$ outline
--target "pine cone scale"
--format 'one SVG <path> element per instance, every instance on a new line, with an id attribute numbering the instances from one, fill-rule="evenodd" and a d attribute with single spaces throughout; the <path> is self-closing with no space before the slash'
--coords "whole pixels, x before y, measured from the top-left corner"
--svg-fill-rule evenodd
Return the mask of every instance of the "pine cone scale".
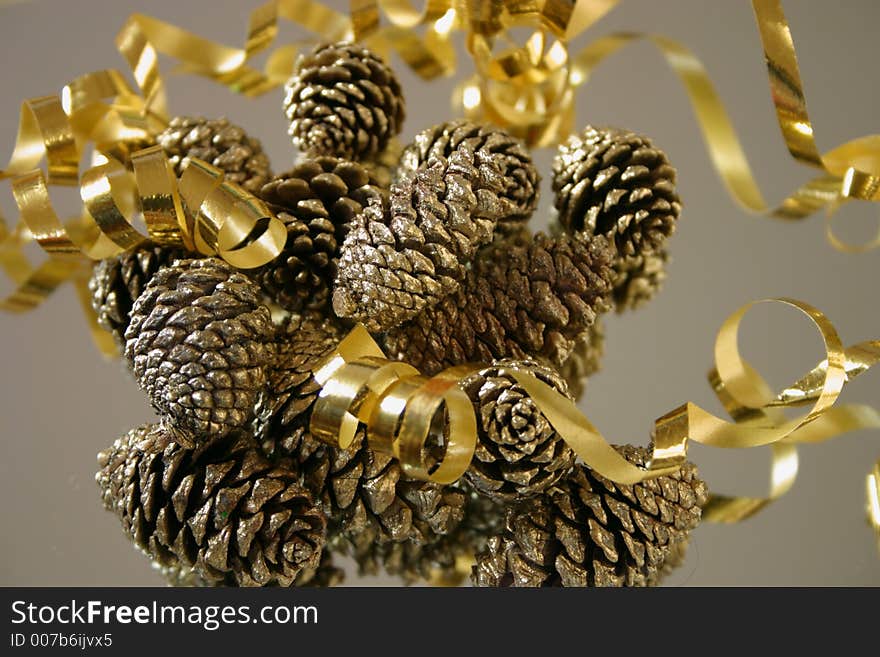
<path id="1" fill-rule="evenodd" d="M 632 486 L 614 484 L 583 466 L 577 466 L 572 476 L 543 495 L 522 501 L 508 511 L 505 531 L 488 542 L 486 551 L 479 555 L 473 576 L 474 584 L 482 586 L 496 586 L 508 583 L 518 586 L 643 586 L 656 584 L 665 572 L 667 559 L 680 558 L 678 545 L 687 542 L 688 532 L 699 523 L 700 508 L 707 498 L 706 485 L 696 477 L 695 467 L 685 463 L 678 473 Z M 623 446 L 617 449 L 631 462 L 641 465 L 647 460 L 648 451 Z M 680 489 L 688 488 L 694 503 L 688 508 L 682 507 Z"/>
<path id="2" fill-rule="evenodd" d="M 433 307 L 423 311 L 414 319 L 386 333 L 384 346 L 391 357 L 408 362 L 430 376 L 447 367 L 463 363 L 541 356 L 558 367 L 563 363 L 579 338 L 608 306 L 607 300 L 611 291 L 611 254 L 602 240 L 598 239 L 588 244 L 568 238 L 552 239 L 539 234 L 527 246 L 491 247 L 474 263 L 459 291 L 444 298 Z"/>
<path id="3" fill-rule="evenodd" d="M 270 465 L 244 437 L 234 436 L 193 451 L 174 444 L 160 427 L 148 426 L 135 430 L 115 443 L 109 456 L 98 457 L 102 468 L 97 477 L 106 508 L 116 512 L 136 546 L 174 573 L 193 569 L 204 582 L 249 585 L 276 583 L 287 587 L 303 570 L 317 568 L 324 539 L 325 519 L 305 491 L 296 483 L 297 473 L 284 464 Z"/>

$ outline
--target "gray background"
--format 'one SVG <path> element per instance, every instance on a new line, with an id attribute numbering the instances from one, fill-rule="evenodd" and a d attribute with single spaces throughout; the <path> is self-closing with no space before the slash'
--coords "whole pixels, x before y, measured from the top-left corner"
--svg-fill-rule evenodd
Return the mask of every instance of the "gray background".
<path id="1" fill-rule="evenodd" d="M 615 124 L 651 135 L 677 165 L 685 208 L 678 233 L 671 243 L 673 262 L 664 294 L 638 313 L 608 317 L 605 369 L 591 381 L 581 408 L 613 441 L 645 444 L 654 418 L 688 400 L 716 409 L 705 379 L 716 331 L 725 316 L 750 299 L 786 295 L 809 301 L 827 313 L 847 344 L 880 336 L 876 304 L 880 254 L 842 255 L 826 244 L 821 217 L 792 225 L 746 215 L 730 200 L 712 168 L 681 85 L 651 47 L 642 43 L 610 59 L 579 94 L 578 123 Z M 161 581 L 121 534 L 117 519 L 102 509 L 93 479 L 96 453 L 128 429 L 153 417 L 146 401 L 118 362 L 103 361 L 92 345 L 72 289 L 66 286 L 41 308 L 25 316 L 0 316 L 3 450 L 0 462 L 0 585 L 156 585 Z M 880 453 L 878 434 L 863 432 L 801 450 L 801 474 L 794 491 L 758 516 L 738 526 L 702 525 L 695 533 L 687 562 L 668 583 L 674 585 L 880 585 L 880 561 L 864 515 L 864 476 Z M 130 11 L 143 11 L 229 44 L 241 45 L 248 12 L 257 2 L 45 0 L 0 7 L 3 93 L 0 97 L 0 153 L 11 152 L 22 98 L 55 93 L 74 76 L 100 68 L 125 66 L 112 41 Z M 685 41 L 706 64 L 729 110 L 767 197 L 776 201 L 810 175 L 788 157 L 776 125 L 750 2 L 725 2 L 628 0 L 576 43 L 616 30 L 652 31 Z M 868 1 L 839 3 L 800 0 L 786 3 L 820 148 L 877 130 L 877 94 L 873 81 L 880 4 Z M 239 98 L 207 81 L 190 77 L 169 77 L 171 112 L 230 117 L 262 140 L 278 171 L 293 158 L 276 92 L 255 101 Z M 766 307 L 753 311 L 742 333 L 744 351 L 776 387 L 792 380 L 821 358 L 819 338 L 793 311 Z M 691 453 L 713 490 L 759 495 L 766 489 L 767 452 L 732 453 L 695 446 Z M 433 123 L 449 118 L 450 79 L 426 84 L 397 64 L 409 101 L 404 138 Z M 876 225 L 875 209 L 863 203 L 844 208 L 845 235 L 866 237 Z M 846 401 L 880 401 L 880 376 L 873 372 L 847 389 Z M 544 201 L 534 223 L 547 223 L 549 203 L 546 183 Z M 548 173 L 552 151 L 535 153 L 543 172 Z M 12 217 L 11 195 L 4 190 L 0 205 Z M 286 25 L 281 34 L 292 39 L 301 33 Z M 459 70 L 469 71 L 470 62 L 462 58 Z M 391 583 L 374 577 L 360 583 Z"/>

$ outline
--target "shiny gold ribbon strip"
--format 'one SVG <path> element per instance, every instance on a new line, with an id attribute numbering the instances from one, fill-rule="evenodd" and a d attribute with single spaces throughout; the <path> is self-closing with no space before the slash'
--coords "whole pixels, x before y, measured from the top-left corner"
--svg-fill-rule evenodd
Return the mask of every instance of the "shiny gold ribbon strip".
<path id="1" fill-rule="evenodd" d="M 244 48 L 227 47 L 177 27 L 143 15 L 132 15 L 117 35 L 116 45 L 129 65 L 139 91 L 134 91 L 119 71 L 101 70 L 79 77 L 64 87 L 61 95 L 27 100 L 22 107 L 18 136 L 8 165 L 0 171 L 0 180 L 10 178 L 20 217 L 12 230 L 0 216 L 0 266 L 16 286 L 0 303 L 0 308 L 20 312 L 38 306 L 60 285 L 77 277 L 86 265 L 84 258 L 100 259 L 137 246 L 147 237 L 159 243 L 179 244 L 206 255 L 216 255 L 241 268 L 256 267 L 278 255 L 285 239 L 283 227 L 259 201 L 236 186 L 223 182 L 214 168 L 198 165 L 187 180 L 175 181 L 165 162 L 154 153 L 133 154 L 154 142 L 154 136 L 166 126 L 168 113 L 164 83 L 158 60 L 160 54 L 177 59 L 179 69 L 211 78 L 239 93 L 255 96 L 278 86 L 290 75 L 299 44 L 284 44 L 270 54 L 262 72 L 248 65 L 250 59 L 268 48 L 277 37 L 279 18 L 303 26 L 321 39 L 335 41 L 353 38 L 351 19 L 312 0 L 279 0 L 263 4 L 251 13 Z M 455 64 L 450 45 L 443 45 L 452 23 L 440 20 L 449 8 L 432 0 L 424 20 L 438 20 L 424 41 L 402 32 L 398 24 L 362 36 L 378 47 L 396 49 L 412 67 L 426 77 L 448 71 Z M 85 212 L 71 220 L 62 221 L 51 205 L 50 186 L 79 186 Z M 29 241 L 35 241 L 48 253 L 50 259 L 33 268 L 22 251 Z M 80 159 L 90 144 L 105 160 L 80 174 Z M 131 221 L 139 207 L 143 212 L 148 235 L 137 230 Z M 387 2 L 392 22 L 398 18 L 401 4 Z M 91 326 L 97 326 L 90 305 L 84 305 Z M 132 161 L 135 173 L 134 179 L 122 163 Z M 97 343 L 107 346 L 106 335 L 95 333 Z M 45 160 L 45 173 L 36 168 Z"/>
<path id="2" fill-rule="evenodd" d="M 406 0 L 351 0 L 350 17 L 312 0 L 273 0 L 251 11 L 243 48 L 228 47 L 152 17 L 134 14 L 117 35 L 117 46 L 128 63 L 139 91 L 133 90 L 117 70 L 102 70 L 77 78 L 63 89 L 62 95 L 32 99 L 23 103 L 18 135 L 8 166 L 0 172 L 0 179 L 13 178 L 13 192 L 23 215 L 17 227 L 2 230 L 3 268 L 20 286 L 6 299 L 10 307 L 33 307 L 53 289 L 72 266 L 53 262 L 34 269 L 21 265 L 22 256 L 14 254 L 32 237 L 55 259 L 81 253 L 97 259 L 137 244 L 141 235 L 112 212 L 98 221 L 99 231 L 90 225 L 89 214 L 64 222 L 54 213 L 47 190 L 54 185 L 81 185 L 83 198 L 108 198 L 92 188 L 108 183 L 121 217 L 132 215 L 123 198 L 132 192 L 116 162 L 127 162 L 163 128 L 168 114 L 158 55 L 176 59 L 179 70 L 205 76 L 237 92 L 254 97 L 282 84 L 290 73 L 300 44 L 284 44 L 270 51 L 262 71 L 249 63 L 277 40 L 279 20 L 287 20 L 326 40 L 357 38 L 382 51 L 395 50 L 422 78 L 451 73 L 456 67 L 451 33 L 464 29 L 478 76 L 460 86 L 457 95 L 468 116 L 492 120 L 538 145 L 554 144 L 574 127 L 574 90 L 586 83 L 595 67 L 622 47 L 640 39 L 654 43 L 685 86 L 714 163 L 732 196 L 749 211 L 798 220 L 826 208 L 828 240 L 839 250 L 864 251 L 880 245 L 880 235 L 865 244 L 847 244 L 835 233 L 831 216 L 848 199 L 880 201 L 880 135 L 857 138 L 820 155 L 807 109 L 792 37 L 779 0 L 754 0 L 753 7 L 767 62 L 772 95 L 780 128 L 793 158 L 822 172 L 774 208 L 767 206 L 727 114 L 703 66 L 692 52 L 679 43 L 658 35 L 622 33 L 596 40 L 571 58 L 566 45 L 613 9 L 620 0 L 548 0 L 539 3 L 516 0 L 428 0 L 418 9 Z M 241 251 L 232 244 L 245 237 L 230 224 L 222 237 L 210 214 L 202 214 L 199 235 L 218 242 L 203 249 L 248 266 L 274 250 L 274 229 Z M 156 240 L 176 239 L 180 208 L 172 220 L 170 211 L 154 214 L 171 222 L 166 226 L 148 220 L 148 233 Z M 260 213 L 249 200 L 226 188 L 209 203 L 215 216 L 219 197 L 250 215 Z M 79 176 L 79 159 L 89 143 L 110 161 Z M 527 24 L 536 29 L 522 46 L 511 40 L 510 29 Z M 35 170 L 45 160 L 45 174 Z M 147 215 L 154 216 L 148 201 Z"/>
<path id="3" fill-rule="evenodd" d="M 491 43 L 497 34 L 507 25 L 503 18 L 468 41 L 479 74 L 458 86 L 455 99 L 469 118 L 495 121 L 537 147 L 555 144 L 569 133 L 573 108 L 573 91 L 587 82 L 593 70 L 613 53 L 634 42 L 647 41 L 657 47 L 672 70 L 683 83 L 714 164 L 732 197 L 747 211 L 783 219 L 802 219 L 824 208 L 827 213 L 826 233 L 830 243 L 840 251 L 863 252 L 880 246 L 880 224 L 876 236 L 862 244 L 847 243 L 834 232 L 833 215 L 846 200 L 880 201 L 880 135 L 859 137 L 820 155 L 807 107 L 793 40 L 779 0 L 752 0 L 756 21 L 766 57 L 769 83 L 779 125 L 788 150 L 797 162 L 822 171 L 773 208 L 765 201 L 729 117 L 703 65 L 695 55 L 680 42 L 658 35 L 639 33 L 617 33 L 593 41 L 568 61 L 561 55 L 536 60 L 532 43 L 537 31 L 524 45 L 493 56 Z M 565 34 L 565 42 L 592 24 L 618 3 L 612 2 L 578 2 L 568 16 L 568 23 L 547 23 L 545 15 L 525 14 L 539 23 L 541 29 Z M 563 87 L 544 82 L 551 74 L 566 78 Z"/>
<path id="4" fill-rule="evenodd" d="M 822 442 L 856 429 L 880 428 L 880 415 L 872 407 L 856 405 L 834 406 L 846 383 L 880 362 L 880 342 L 866 342 L 844 349 L 832 324 L 820 311 L 801 301 L 781 298 L 749 303 L 724 320 L 715 342 L 715 366 L 708 378 L 731 420 L 725 420 L 689 402 L 655 420 L 651 459 L 645 467 L 634 465 L 621 456 L 571 400 L 535 377 L 525 368 L 504 368 L 527 392 L 560 436 L 591 469 L 620 484 L 633 484 L 677 470 L 687 457 L 689 441 L 729 450 L 771 445 L 773 456 L 770 491 L 764 498 L 713 495 L 704 512 L 705 519 L 717 522 L 737 522 L 747 518 L 790 490 L 797 476 L 797 444 Z M 472 405 L 455 384 L 483 366 L 471 365 L 453 367 L 429 379 L 407 364 L 387 360 L 364 327 L 358 325 L 313 373 L 323 388 L 312 412 L 310 428 L 314 437 L 342 448 L 349 447 L 359 427 L 364 427 L 370 447 L 397 457 L 409 476 L 450 484 L 466 472 L 476 447 L 476 421 Z M 744 316 L 756 303 L 778 303 L 799 311 L 817 328 L 825 345 L 826 359 L 805 377 L 775 396 L 759 373 L 742 358 L 738 346 L 738 332 Z M 868 476 L 869 522 L 880 532 L 880 515 L 877 511 L 877 469 Z M 811 407 L 797 418 L 788 419 L 783 410 L 807 405 Z M 428 446 L 444 447 L 442 456 Z"/>

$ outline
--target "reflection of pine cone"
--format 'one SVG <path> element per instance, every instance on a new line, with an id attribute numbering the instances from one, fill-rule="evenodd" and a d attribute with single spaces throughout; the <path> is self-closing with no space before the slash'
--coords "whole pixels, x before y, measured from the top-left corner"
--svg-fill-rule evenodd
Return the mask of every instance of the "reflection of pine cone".
<path id="1" fill-rule="evenodd" d="M 294 316 L 278 329 L 274 358 L 269 374 L 266 394 L 261 397 L 256 407 L 254 434 L 268 454 L 288 456 L 297 462 L 305 483 L 316 495 L 323 489 L 329 468 L 330 450 L 329 446 L 314 440 L 309 433 L 309 423 L 312 407 L 322 387 L 311 375 L 314 369 L 343 336 L 342 330 L 330 319 L 304 319 Z"/>
<path id="2" fill-rule="evenodd" d="M 560 374 L 567 384 L 569 393 L 574 400 L 579 401 L 583 395 L 587 379 L 601 369 L 601 362 L 604 352 L 604 329 L 601 316 L 595 321 L 593 325 L 578 338 L 573 349 L 566 360 L 560 368 Z"/>
<path id="3" fill-rule="evenodd" d="M 484 494 L 502 499 L 513 499 L 542 492 L 570 471 L 575 461 L 575 453 L 558 435 L 530 396 L 504 368 L 509 367 L 524 370 L 563 394 L 567 396 L 567 388 L 564 381 L 555 371 L 531 361 L 501 360 L 462 381 L 461 386 L 473 403 L 478 421 L 478 442 L 474 457 L 466 474 L 473 487 Z"/>
<path id="4" fill-rule="evenodd" d="M 269 309 L 261 304 L 257 285 L 219 259 L 208 258 L 199 260 L 179 260 L 173 266 L 160 269 L 134 304 L 126 337 L 125 355 L 137 379 L 173 436 L 183 444 L 192 445 L 194 440 L 209 440 L 244 426 L 252 415 L 254 405 L 266 382 L 266 371 L 271 355 L 271 340 L 274 333 Z"/>
<path id="5" fill-rule="evenodd" d="M 285 114 L 290 123 L 289 132 L 298 148 L 316 154 L 367 160 L 382 151 L 390 139 L 400 131 L 404 118 L 404 101 L 400 85 L 393 71 L 377 56 L 357 43 L 320 44 L 297 61 L 295 75 L 286 83 L 284 104 Z"/>
<path id="6" fill-rule="evenodd" d="M 553 239 L 539 233 L 527 247 L 512 246 L 484 251 L 474 263 L 461 289 L 406 324 L 386 334 L 386 349 L 390 357 L 410 363 L 426 374 L 434 374 L 448 366 L 470 362 L 488 362 L 503 358 L 544 358 L 557 367 L 564 362 L 578 338 L 608 306 L 607 299 L 611 290 L 611 254 L 604 239 L 598 238 L 588 243 L 569 237 Z"/>
<path id="7" fill-rule="evenodd" d="M 182 255 L 178 250 L 153 245 L 145 245 L 117 256 L 99 261 L 95 266 L 88 284 L 92 295 L 92 305 L 97 315 L 97 319 L 100 326 L 111 333 L 118 344 L 124 348 L 125 342 L 124 335 L 129 323 L 129 315 L 133 305 L 152 277 L 160 268 L 171 264 L 175 258 Z"/>
<path id="8" fill-rule="evenodd" d="M 474 256 L 478 247 L 491 242 L 496 221 L 503 215 L 501 201 L 498 195 L 503 183 L 500 170 L 492 159 L 481 165 L 472 150 L 463 145 L 448 158 L 434 158 L 392 188 L 389 213 L 377 202 L 372 203 L 359 218 L 342 247 L 333 299 L 333 309 L 337 315 L 361 321 L 372 331 L 386 330 L 414 317 L 457 289 L 467 270 L 466 265 Z"/>
<path id="9" fill-rule="evenodd" d="M 365 444 L 362 433 L 347 450 L 332 449 L 333 457 L 324 492 L 325 509 L 330 521 L 329 532 L 334 543 L 344 550 L 357 554 L 363 551 L 367 545 L 380 542 L 412 540 L 425 543 L 436 535 L 449 533 L 460 521 L 463 514 L 464 496 L 447 487 L 431 482 L 412 480 L 405 477 L 397 461 L 390 456 L 373 451 Z"/>
<path id="10" fill-rule="evenodd" d="M 505 205 L 500 221 L 502 225 L 515 224 L 528 220 L 537 205 L 540 177 L 528 152 L 522 142 L 497 128 L 475 124 L 464 120 L 457 120 L 436 125 L 417 134 L 412 143 L 405 148 L 401 156 L 398 172 L 398 177 L 404 177 L 412 173 L 431 159 L 437 157 L 448 158 L 459 148 L 466 147 L 474 152 L 479 166 L 489 162 L 501 171 L 504 183 L 499 195 Z"/>
<path id="11" fill-rule="evenodd" d="M 290 586 L 304 569 L 317 569 L 324 541 L 325 519 L 307 492 L 296 483 L 296 471 L 283 462 L 271 464 L 246 436 L 234 435 L 193 451 L 175 444 L 158 425 L 148 425 L 131 431 L 98 457 L 101 468 L 96 477 L 106 509 L 117 513 L 129 538 L 162 567 L 193 568 L 203 582 L 249 586 L 277 585 Z"/>
<path id="12" fill-rule="evenodd" d="M 648 302 L 661 290 L 666 278 L 666 269 L 669 259 L 666 249 L 661 249 L 655 253 L 638 256 L 618 258 L 614 261 L 615 277 L 613 298 L 617 313 L 636 309 Z"/>
<path id="13" fill-rule="evenodd" d="M 583 233 L 587 236 L 604 235 L 612 241 L 622 256 L 639 255 L 657 250 L 673 232 L 680 212 L 680 202 L 675 186 L 675 171 L 670 165 L 664 152 L 654 147 L 650 139 L 630 132 L 611 128 L 596 128 L 589 126 L 579 135 L 570 137 L 559 149 L 553 165 L 555 201 L 560 223 L 572 233 Z"/>
<path id="14" fill-rule="evenodd" d="M 541 496 L 528 499 L 508 511 L 505 531 L 489 541 L 488 549 L 478 557 L 473 574 L 473 582 L 479 586 L 643 586 L 652 583 L 676 543 L 687 539 L 688 532 L 697 526 L 708 493 L 693 464 L 685 463 L 678 472 L 631 486 L 615 484 L 584 466 L 576 467 L 571 477 Z M 617 449 L 631 462 L 643 466 L 650 455 L 646 449 L 626 446 Z"/>
<path id="15" fill-rule="evenodd" d="M 264 153 L 259 140 L 249 137 L 242 128 L 231 123 L 225 118 L 210 120 L 210 119 L 179 116 L 172 118 L 168 126 L 156 139 L 171 160 L 175 173 L 179 177 L 188 164 L 190 158 L 200 159 L 224 171 L 226 180 L 237 184 L 252 193 L 256 193 L 271 176 L 268 157 Z"/>
<path id="16" fill-rule="evenodd" d="M 321 309 L 327 305 L 329 294 L 328 287 L 335 275 L 338 247 L 344 239 L 355 216 L 359 214 L 369 198 L 379 196 L 379 190 L 371 184 L 368 172 L 360 164 L 331 157 L 319 157 L 300 162 L 262 187 L 260 194 L 287 228 L 287 241 L 281 255 L 255 272 L 254 276 L 271 299 L 287 310 L 298 311 L 304 308 Z"/>

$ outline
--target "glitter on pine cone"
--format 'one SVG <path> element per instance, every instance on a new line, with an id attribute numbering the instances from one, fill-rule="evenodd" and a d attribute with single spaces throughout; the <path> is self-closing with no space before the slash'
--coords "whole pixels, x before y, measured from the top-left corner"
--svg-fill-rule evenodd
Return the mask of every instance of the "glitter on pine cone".
<path id="1" fill-rule="evenodd" d="M 324 43 L 297 59 L 295 74 L 285 84 L 284 112 L 290 124 L 289 131 L 295 145 L 304 151 L 317 155 L 328 155 L 359 160 L 370 159 L 379 154 L 401 129 L 405 115 L 405 105 L 400 84 L 395 74 L 382 59 L 362 46 L 354 43 Z"/>
<path id="2" fill-rule="evenodd" d="M 317 495 L 322 491 L 329 469 L 330 447 L 312 438 L 309 432 L 309 422 L 313 405 L 321 389 L 320 384 L 312 377 L 313 370 L 339 342 L 345 333 L 332 319 L 322 318 L 291 316 L 278 328 L 273 359 L 269 372 L 266 392 L 257 403 L 254 422 L 254 434 L 268 455 L 289 457 L 296 461 L 306 486 Z"/>
<path id="3" fill-rule="evenodd" d="M 404 475 L 398 462 L 391 456 L 377 452 L 368 447 L 361 433 L 347 450 L 332 448 L 331 464 L 323 491 L 324 510 L 328 518 L 328 540 L 334 548 L 356 556 L 373 544 L 412 540 L 423 544 L 452 531 L 462 519 L 465 500 L 463 495 L 450 487 L 445 487 L 436 483 L 410 479 Z"/>
<path id="4" fill-rule="evenodd" d="M 564 395 L 568 394 L 566 383 L 556 372 L 533 361 L 500 360 L 463 380 L 460 385 L 472 402 L 478 422 L 478 441 L 472 462 L 465 476 L 477 491 L 494 498 L 511 500 L 541 493 L 571 471 L 575 461 L 575 453 L 559 436 L 533 400 L 506 368 L 514 368 L 526 371 Z"/>
<path id="5" fill-rule="evenodd" d="M 200 576 L 198 567 L 190 567 L 180 562 L 174 562 L 175 555 L 166 552 L 163 558 L 167 557 L 167 563 L 172 565 L 163 565 L 153 560 L 153 566 L 171 587 L 184 587 L 193 588 L 237 586 L 235 578 L 231 573 L 222 579 L 214 580 L 205 580 Z M 332 557 L 326 550 L 322 550 L 319 564 L 316 568 L 304 566 L 295 578 L 290 586 L 297 587 L 314 587 L 319 588 L 337 586 L 345 580 L 345 572 L 334 564 Z"/>
<path id="6" fill-rule="evenodd" d="M 367 543 L 413 540 L 423 541 L 451 530 L 460 521 L 464 499 L 435 483 L 411 480 L 403 474 L 398 462 L 392 456 L 378 453 L 368 447 L 361 433 L 347 450 L 331 447 L 312 438 L 308 428 L 312 407 L 321 387 L 312 375 L 314 369 L 338 343 L 344 332 L 332 319 L 291 317 L 278 331 L 275 363 L 269 374 L 267 393 L 258 404 L 254 424 L 255 434 L 266 452 L 296 462 L 302 483 L 321 500 L 330 522 L 328 532 L 335 546 L 346 553 L 355 553 Z"/>
<path id="7" fill-rule="evenodd" d="M 498 220 L 501 226 L 512 228 L 528 220 L 537 206 L 539 193 L 540 177 L 528 151 L 522 142 L 500 129 L 493 126 L 476 124 L 462 119 L 438 124 L 419 133 L 401 154 L 397 175 L 401 178 L 410 175 L 434 157 L 448 158 L 458 149 L 467 148 L 475 153 L 475 159 L 480 166 L 490 163 L 502 172 L 504 184 L 498 194 L 504 204 L 502 215 Z"/>
<path id="8" fill-rule="evenodd" d="M 624 130 L 588 126 L 580 135 L 574 135 L 560 145 L 553 166 L 553 188 L 559 223 L 570 232 L 587 236 L 603 235 L 611 241 L 623 258 L 657 251 L 675 230 L 681 207 L 675 184 L 675 172 L 664 152 L 656 148 L 649 138 Z"/>
<path id="9" fill-rule="evenodd" d="M 179 178 L 192 158 L 203 160 L 224 172 L 226 180 L 237 184 L 255 195 L 271 176 L 269 160 L 258 140 L 248 136 L 244 129 L 231 123 L 226 118 L 214 119 L 195 117 L 178 116 L 172 118 L 167 128 L 157 136 L 157 141 L 169 158 Z"/>
<path id="10" fill-rule="evenodd" d="M 392 187 L 389 212 L 377 201 L 371 203 L 358 219 L 342 247 L 333 298 L 333 309 L 337 316 L 361 321 L 371 332 L 386 330 L 414 317 L 456 290 L 478 248 L 491 242 L 497 220 L 503 216 L 504 204 L 498 195 L 505 185 L 501 171 L 492 159 L 481 165 L 472 149 L 463 145 L 446 158 L 438 155 Z"/>
<path id="11" fill-rule="evenodd" d="M 199 440 L 212 440 L 244 426 L 251 418 L 256 401 L 266 383 L 274 333 L 269 309 L 261 303 L 259 291 L 255 283 L 220 259 L 209 258 L 196 260 L 179 260 L 155 274 L 132 308 L 130 324 L 126 332 L 125 356 L 140 386 L 148 395 L 152 404 L 175 439 L 189 447 Z"/>
<path id="12" fill-rule="evenodd" d="M 618 313 L 637 309 L 651 300 L 660 292 L 667 277 L 666 271 L 669 261 L 669 257 L 666 249 L 662 248 L 655 253 L 646 254 L 631 257 L 617 258 L 614 263 L 615 274 L 613 298 L 615 308 Z"/>
<path id="13" fill-rule="evenodd" d="M 416 539 L 399 542 L 358 542 L 360 549 L 353 554 L 360 575 L 376 575 L 383 571 L 388 575 L 400 577 L 406 585 L 422 581 L 447 585 L 458 585 L 467 578 L 467 572 L 462 572 L 461 564 L 466 561 L 471 563 L 475 554 L 485 549 L 488 539 L 503 530 L 504 510 L 500 503 L 477 493 L 464 482 L 459 482 L 450 487 L 466 497 L 463 518 L 451 532 L 443 535 L 432 535 L 422 531 Z"/>
<path id="14" fill-rule="evenodd" d="M 127 536 L 160 566 L 187 578 L 190 568 L 197 580 L 214 585 L 265 586 L 270 585 L 291 586 L 302 572 L 319 568 L 327 521 L 309 493 L 297 483 L 296 467 L 283 461 L 269 462 L 246 434 L 235 434 L 190 451 L 178 444 L 158 425 L 147 425 L 129 432 L 98 456 L 100 470 L 96 476 L 105 507 L 118 515 Z"/>
<path id="15" fill-rule="evenodd" d="M 175 259 L 184 256 L 181 251 L 148 243 L 120 255 L 99 261 L 95 264 L 88 285 L 92 295 L 91 300 L 99 325 L 112 334 L 118 345 L 124 349 L 125 343 L 124 335 L 129 323 L 131 309 L 154 274 L 162 267 L 170 265 Z"/>
<path id="16" fill-rule="evenodd" d="M 372 182 L 369 172 L 358 163 L 327 156 L 322 156 L 300 161 L 288 171 L 277 176 L 261 188 L 259 195 L 285 225 L 287 234 L 285 246 L 280 256 L 251 274 L 270 298 L 284 309 L 295 312 L 302 310 L 320 310 L 328 306 L 330 285 L 335 277 L 339 248 L 349 231 L 351 223 L 371 198 L 380 198 L 381 192 Z"/>
<path id="17" fill-rule="evenodd" d="M 574 347 L 568 357 L 559 369 L 559 373 L 566 382 L 570 396 L 576 402 L 580 400 L 584 393 L 587 381 L 592 375 L 600 371 L 602 358 L 604 354 L 604 325 L 600 316 L 588 330 L 583 333 L 577 340 Z"/>
<path id="18" fill-rule="evenodd" d="M 614 483 L 582 465 L 576 466 L 571 476 L 543 495 L 525 500 L 508 511 L 504 531 L 490 540 L 486 551 L 478 555 L 471 579 L 476 586 L 533 586 L 600 587 L 644 586 L 656 583 L 668 557 L 677 551 L 676 544 L 688 540 L 689 532 L 699 524 L 701 509 L 708 497 L 707 486 L 699 479 L 694 464 L 685 463 L 678 472 L 630 486 Z M 617 450 L 632 463 L 643 466 L 649 457 L 647 449 L 624 445 Z"/>
<path id="19" fill-rule="evenodd" d="M 488 362 L 504 358 L 543 358 L 556 368 L 564 363 L 578 339 L 610 305 L 612 252 L 602 237 L 587 241 L 566 236 L 551 238 L 539 233 L 527 246 L 510 245 L 503 241 L 480 253 L 458 292 L 450 295 L 411 321 L 386 333 L 385 348 L 390 358 L 405 361 L 429 376 L 450 366 L 471 362 Z"/>

